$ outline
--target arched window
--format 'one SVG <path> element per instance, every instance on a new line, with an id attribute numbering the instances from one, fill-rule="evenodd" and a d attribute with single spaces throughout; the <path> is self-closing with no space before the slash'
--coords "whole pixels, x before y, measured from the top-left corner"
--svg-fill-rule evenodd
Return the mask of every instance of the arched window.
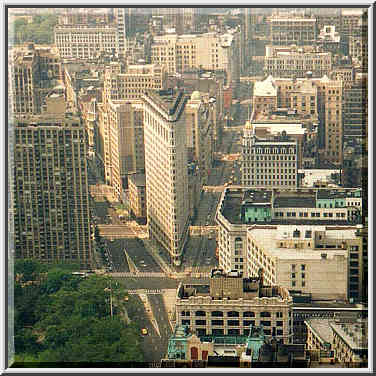
<path id="1" fill-rule="evenodd" d="M 227 316 L 230 317 L 239 317 L 239 312 L 235 311 L 229 311 L 228 313 L 227 311 Z"/>
<path id="2" fill-rule="evenodd" d="M 221 311 L 212 311 L 211 314 L 212 317 L 223 317 L 223 312 Z"/>

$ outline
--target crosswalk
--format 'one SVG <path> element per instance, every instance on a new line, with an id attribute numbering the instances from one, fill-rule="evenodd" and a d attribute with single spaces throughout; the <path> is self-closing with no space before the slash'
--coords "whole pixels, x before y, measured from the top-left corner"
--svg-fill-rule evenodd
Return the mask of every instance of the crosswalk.
<path id="1" fill-rule="evenodd" d="M 132 295 L 139 294 L 160 294 L 163 292 L 159 289 L 154 289 L 156 290 L 150 289 L 135 289 L 133 290 L 128 290 L 128 294 Z"/>
<path id="2" fill-rule="evenodd" d="M 168 276 L 164 273 L 160 272 L 140 272 L 136 273 L 126 272 L 114 272 L 108 274 L 112 276 L 113 277 L 120 277 L 118 278 L 125 277 L 139 278 L 152 277 L 165 278 Z"/>

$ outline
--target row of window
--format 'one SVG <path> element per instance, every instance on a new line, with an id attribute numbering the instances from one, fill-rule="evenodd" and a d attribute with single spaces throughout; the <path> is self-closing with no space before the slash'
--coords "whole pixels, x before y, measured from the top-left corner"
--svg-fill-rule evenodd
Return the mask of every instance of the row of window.
<path id="1" fill-rule="evenodd" d="M 243 312 L 243 317 L 256 317 L 257 312 L 250 311 L 247 311 Z M 212 311 L 211 314 L 212 317 L 223 317 L 225 314 L 225 312 L 219 311 Z M 240 312 L 236 311 L 228 311 L 227 313 L 227 317 L 238 317 L 240 316 Z M 192 316 L 195 313 L 195 316 L 202 317 L 206 316 L 208 312 L 204 311 L 197 311 L 193 312 L 192 311 Z M 268 311 L 264 311 L 260 312 L 260 317 L 272 317 L 272 313 Z M 181 316 L 187 317 L 191 316 L 191 313 L 190 311 L 181 311 Z M 283 316 L 283 312 L 279 311 L 274 313 L 277 318 L 282 318 Z"/>
<path id="2" fill-rule="evenodd" d="M 238 320 L 227 320 L 227 325 L 230 326 L 240 326 L 240 321 Z M 211 325 L 216 326 L 223 326 L 224 324 L 224 320 L 211 320 Z M 243 326 L 248 326 L 252 325 L 252 326 L 256 325 L 254 320 L 244 320 L 243 322 Z M 207 321 L 205 320 L 195 320 L 195 325 L 201 326 L 205 326 L 207 325 Z M 182 325 L 191 325 L 191 320 L 189 319 L 183 319 L 182 321 Z M 271 326 L 271 321 L 260 321 L 260 325 L 267 326 Z M 279 327 L 283 326 L 283 321 L 277 321 L 275 326 Z"/>

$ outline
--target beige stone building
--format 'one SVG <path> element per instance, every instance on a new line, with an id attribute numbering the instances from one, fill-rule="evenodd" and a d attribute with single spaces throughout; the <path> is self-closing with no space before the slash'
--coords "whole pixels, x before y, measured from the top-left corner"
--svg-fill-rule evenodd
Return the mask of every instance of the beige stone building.
<path id="1" fill-rule="evenodd" d="M 331 52 L 325 52 L 312 46 L 308 47 L 271 46 L 266 46 L 266 53 L 264 63 L 264 73 L 276 77 L 288 78 L 299 77 L 305 77 L 307 72 L 311 72 L 313 77 L 321 77 L 330 73 L 332 69 L 332 56 Z"/>
<path id="2" fill-rule="evenodd" d="M 102 51 L 108 53 L 119 53 L 119 44 L 118 31 L 116 25 L 86 24 L 57 24 L 54 31 L 55 44 L 59 51 L 62 58 L 89 59 L 96 59 Z"/>
<path id="3" fill-rule="evenodd" d="M 349 52 L 350 56 L 358 62 L 363 69 L 367 70 L 368 66 L 368 40 L 366 36 L 350 36 L 349 39 Z"/>
<path id="4" fill-rule="evenodd" d="M 238 33 L 233 33 L 219 34 L 211 31 L 211 33 L 189 35 L 187 34 L 180 35 L 174 34 L 169 34 L 154 37 L 152 45 L 151 62 L 165 67 L 169 74 L 173 74 L 180 73 L 194 69 L 217 70 L 224 70 L 227 74 L 227 84 L 232 83 L 234 87 L 238 83 L 240 75 L 240 69 L 238 60 L 240 39 Z"/>
<path id="5" fill-rule="evenodd" d="M 129 65 L 125 68 L 121 63 L 115 62 L 111 62 L 109 67 L 106 68 L 104 78 L 104 87 L 103 91 L 104 103 L 110 99 L 115 100 L 129 100 L 140 99 L 146 90 L 161 90 L 166 88 L 167 80 L 167 73 L 163 66 L 156 64 Z"/>
<path id="6" fill-rule="evenodd" d="M 209 285 L 199 284 L 180 284 L 177 291 L 176 304 L 176 319 L 177 325 L 187 325 L 193 333 L 199 336 L 211 335 L 216 336 L 230 335 L 235 336 L 249 335 L 250 326 L 263 326 L 266 337 L 272 336 L 282 343 L 292 343 L 292 300 L 287 289 L 279 286 L 271 286 L 263 283 L 262 274 L 257 278 L 244 278 L 237 272 L 224 273 L 221 269 L 213 269 Z"/>
<path id="7" fill-rule="evenodd" d="M 107 104 L 98 104 L 98 122 L 99 144 L 98 150 L 104 164 L 105 176 L 105 182 L 114 188 L 117 195 L 120 198 L 122 194 L 122 190 L 126 187 L 128 175 L 139 172 L 143 172 L 145 168 L 144 151 L 143 108 L 143 103 L 139 100 L 128 101 L 120 100 L 109 100 Z"/>
<path id="8" fill-rule="evenodd" d="M 183 249 L 188 236 L 189 220 L 188 170 L 186 121 L 184 110 L 188 98 L 182 92 L 166 91 L 155 93 L 151 92 L 143 96 L 144 112 L 145 167 L 147 194 L 147 215 L 149 234 L 152 239 L 157 241 L 167 252 L 173 264 L 180 265 Z"/>

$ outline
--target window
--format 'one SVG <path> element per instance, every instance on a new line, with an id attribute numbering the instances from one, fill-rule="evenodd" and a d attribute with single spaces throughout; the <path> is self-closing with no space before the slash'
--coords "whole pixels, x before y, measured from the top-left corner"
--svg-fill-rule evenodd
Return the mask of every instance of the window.
<path id="1" fill-rule="evenodd" d="M 206 320 L 197 320 L 195 321 L 196 325 L 206 325 Z"/>
<path id="2" fill-rule="evenodd" d="M 255 321 L 253 320 L 244 320 L 243 322 L 243 326 L 248 326 L 252 325 L 253 326 L 255 325 Z"/>
<path id="3" fill-rule="evenodd" d="M 206 312 L 204 311 L 196 311 L 196 314 L 194 315 L 199 316 L 206 316 Z"/>
<path id="4" fill-rule="evenodd" d="M 291 276 L 291 278 L 295 278 L 296 277 L 295 273 L 292 273 Z"/>
<path id="5" fill-rule="evenodd" d="M 223 320 L 212 320 L 211 323 L 212 325 L 219 326 L 223 326 Z"/>
<path id="6" fill-rule="evenodd" d="M 305 266 L 303 263 L 301 266 L 301 270 L 304 271 L 305 270 Z"/>
<path id="7" fill-rule="evenodd" d="M 260 321 L 260 325 L 267 326 L 271 326 L 271 321 L 262 321 L 264 320 Z"/>
<path id="8" fill-rule="evenodd" d="M 228 326 L 239 326 L 239 320 L 228 320 L 227 323 Z"/>
<path id="9" fill-rule="evenodd" d="M 292 281 L 292 287 L 295 287 L 296 286 L 296 282 L 294 281 Z"/>
<path id="10" fill-rule="evenodd" d="M 301 273 L 301 278 L 304 279 L 305 277 L 305 273 Z"/>
<path id="11" fill-rule="evenodd" d="M 250 311 L 247 311 L 243 313 L 243 317 L 255 317 L 255 313 Z"/>
<path id="12" fill-rule="evenodd" d="M 279 329 L 277 329 L 277 334 L 278 336 L 282 336 L 283 334 L 283 330 Z"/>
<path id="13" fill-rule="evenodd" d="M 271 317 L 271 313 L 266 311 L 260 313 L 260 317 Z"/>
<path id="14" fill-rule="evenodd" d="M 212 317 L 223 317 L 223 312 L 221 311 L 212 311 L 211 314 Z"/>
<path id="15" fill-rule="evenodd" d="M 282 318 L 283 316 L 283 312 L 276 312 L 276 317 L 278 318 Z"/>
<path id="16" fill-rule="evenodd" d="M 184 319 L 186 320 L 182 320 L 182 325 L 190 325 L 190 320 Z"/>
<path id="17" fill-rule="evenodd" d="M 229 311 L 227 314 L 228 317 L 239 317 L 239 312 L 235 311 Z"/>

